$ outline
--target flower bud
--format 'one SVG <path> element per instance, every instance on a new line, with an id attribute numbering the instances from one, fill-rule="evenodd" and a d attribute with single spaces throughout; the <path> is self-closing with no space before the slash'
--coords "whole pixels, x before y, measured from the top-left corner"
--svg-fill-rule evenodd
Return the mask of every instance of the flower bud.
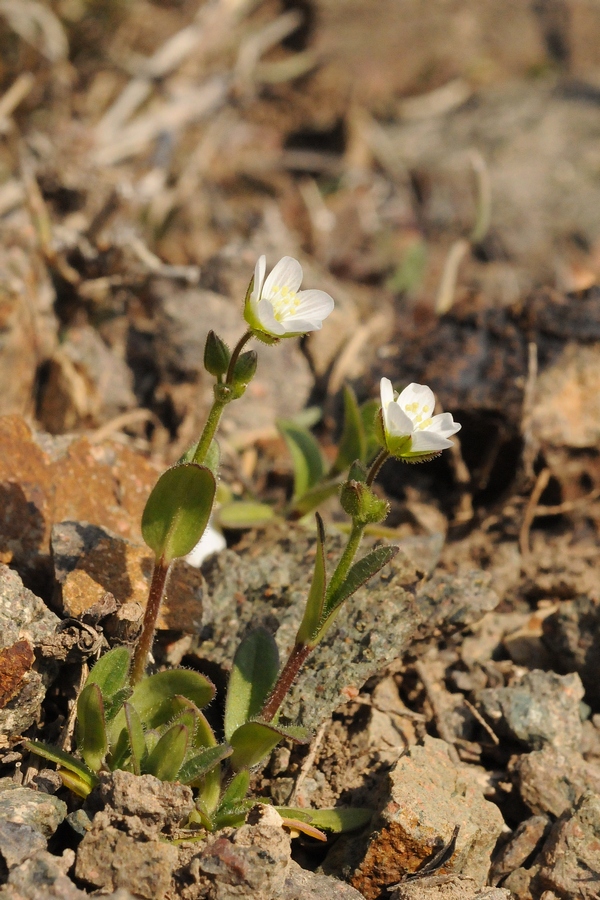
<path id="1" fill-rule="evenodd" d="M 343 509 L 356 523 L 364 525 L 378 523 L 385 519 L 389 510 L 389 505 L 386 501 L 378 498 L 375 494 L 365 483 L 353 480 L 348 480 L 342 486 L 340 500 Z"/>
<path id="2" fill-rule="evenodd" d="M 223 340 L 211 329 L 207 336 L 204 352 L 204 367 L 210 374 L 216 377 L 220 377 L 226 374 L 229 364 L 231 354 L 229 349 Z"/>

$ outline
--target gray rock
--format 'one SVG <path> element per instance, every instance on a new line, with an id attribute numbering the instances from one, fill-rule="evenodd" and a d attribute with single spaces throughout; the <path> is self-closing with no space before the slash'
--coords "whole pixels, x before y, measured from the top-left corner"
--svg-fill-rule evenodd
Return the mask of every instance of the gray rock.
<path id="1" fill-rule="evenodd" d="M 578 900 L 597 900 L 599 894 L 600 876 L 600 795 L 589 792 L 582 797 L 572 813 L 566 814 L 555 823 L 545 844 L 540 859 L 541 866 L 537 880 L 541 893 L 546 890 L 555 892 L 560 898 L 578 898 Z"/>
<path id="2" fill-rule="evenodd" d="M 277 895 L 277 900 L 363 900 L 363 895 L 348 884 L 333 877 L 312 872 L 302 868 L 291 859 L 287 869 L 285 881 L 282 889 Z"/>
<path id="3" fill-rule="evenodd" d="M 485 799 L 475 777 L 468 767 L 458 767 L 451 761 L 446 742 L 426 736 L 423 746 L 414 746 L 398 761 L 389 774 L 388 782 L 379 800 L 379 816 L 374 821 L 375 830 L 371 836 L 339 841 L 327 858 L 324 867 L 326 872 L 341 871 L 368 900 L 374 900 L 389 885 L 399 882 L 403 875 L 414 872 L 450 840 L 455 824 L 460 826 L 454 853 L 445 867 L 452 873 L 471 877 L 477 885 L 485 884 L 490 866 L 491 855 L 503 827 L 503 819 L 497 807 Z"/>
<path id="4" fill-rule="evenodd" d="M 16 784 L 9 778 L 1 778 L 0 783 L 0 821 L 10 822 L 19 825 L 26 825 L 32 828 L 45 838 L 51 837 L 67 814 L 67 806 L 63 801 L 54 796 L 38 792 Z"/>
<path id="5" fill-rule="evenodd" d="M 600 794 L 600 765 L 586 762 L 580 754 L 574 751 L 561 752 L 550 746 L 546 746 L 542 750 L 517 756 L 510 766 L 517 773 L 521 797 L 533 813 L 542 814 L 547 813 L 556 817 L 568 812 L 587 790 L 591 789 Z"/>
<path id="6" fill-rule="evenodd" d="M 60 859 L 44 850 L 17 867 L 10 873 L 7 884 L 0 889 L 0 900 L 89 900 L 89 894 L 76 887 L 67 874 L 73 863 L 74 854 L 72 850 L 66 850 Z M 135 900 L 127 889 L 122 889 L 106 897 L 106 900 Z"/>
<path id="7" fill-rule="evenodd" d="M 3 673 L 0 699 L 0 739 L 22 733 L 37 720 L 47 687 L 56 673 L 56 665 L 52 660 L 40 658 L 33 669 L 36 648 L 53 635 L 60 620 L 48 609 L 43 601 L 24 586 L 18 574 L 6 566 L 0 563 L 0 656 Z"/>
<path id="8" fill-rule="evenodd" d="M 34 855 L 41 850 L 45 850 L 47 845 L 46 839 L 39 831 L 28 825 L 7 820 L 0 822 L 0 857 L 4 862 L 7 870 L 9 871 Z"/>
<path id="9" fill-rule="evenodd" d="M 521 822 L 509 841 L 495 858 L 492 866 L 491 879 L 494 884 L 498 883 L 501 879 L 523 865 L 535 852 L 541 844 L 550 827 L 550 819 L 544 815 L 535 815 Z"/>
<path id="10" fill-rule="evenodd" d="M 402 884 L 391 894 L 391 900 L 513 900 L 510 891 L 500 888 L 488 887 L 480 888 L 474 880 L 468 877 L 453 875 L 434 875 Z"/>
<path id="11" fill-rule="evenodd" d="M 135 817 L 143 824 L 144 830 L 151 832 L 167 831 L 188 817 L 195 805 L 191 788 L 178 783 L 164 782 L 151 775 L 138 776 L 122 770 L 102 774 L 100 783 L 89 796 L 86 806 L 91 810 L 101 810 L 108 806 L 111 813 L 129 819 Z"/>
<path id="12" fill-rule="evenodd" d="M 543 620 L 543 640 L 551 652 L 559 670 L 569 672 L 578 672 L 588 694 L 590 702 L 597 705 L 600 700 L 600 598 L 582 596 L 572 600 L 561 602 L 557 611 Z"/>
<path id="13" fill-rule="evenodd" d="M 582 727 L 579 704 L 584 692 L 579 676 L 575 674 L 560 676 L 553 672 L 534 670 L 525 675 L 518 684 L 508 687 L 482 689 L 477 695 L 482 712 L 491 723 L 498 736 L 517 741 L 530 749 L 537 750 L 549 744 L 564 752 L 579 749 L 582 737 Z"/>

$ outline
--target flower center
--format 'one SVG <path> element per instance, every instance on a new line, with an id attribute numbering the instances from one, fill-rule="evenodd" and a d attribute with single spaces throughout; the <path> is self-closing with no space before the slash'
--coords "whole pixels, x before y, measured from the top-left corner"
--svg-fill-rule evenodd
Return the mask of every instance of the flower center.
<path id="1" fill-rule="evenodd" d="M 411 419 L 415 427 L 415 430 L 426 430 L 431 424 L 432 420 L 429 415 L 430 409 L 428 405 L 421 405 L 418 401 L 414 401 L 404 406 L 404 410 Z"/>
<path id="2" fill-rule="evenodd" d="M 300 300 L 297 293 L 286 286 L 274 285 L 269 300 L 272 305 L 275 319 L 279 322 L 295 314 L 300 304 Z"/>

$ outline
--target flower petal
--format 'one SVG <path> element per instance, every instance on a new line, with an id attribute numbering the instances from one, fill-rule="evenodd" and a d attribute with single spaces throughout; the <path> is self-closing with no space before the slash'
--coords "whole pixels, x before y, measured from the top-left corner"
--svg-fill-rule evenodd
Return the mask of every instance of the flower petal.
<path id="1" fill-rule="evenodd" d="M 294 314 L 295 317 L 302 318 L 312 321 L 322 321 L 334 310 L 334 300 L 329 294 L 320 290 L 312 289 L 298 292 L 297 296 L 299 301 L 299 304 Z"/>
<path id="2" fill-rule="evenodd" d="M 266 332 L 276 336 L 280 336 L 286 333 L 286 329 L 275 317 L 272 304 L 268 299 L 261 299 L 256 306 L 256 315 L 262 327 Z"/>
<path id="3" fill-rule="evenodd" d="M 394 390 L 391 381 L 387 378 L 383 377 L 380 381 L 380 390 L 381 404 L 384 409 L 391 403 L 394 401 Z"/>
<path id="4" fill-rule="evenodd" d="M 384 423 L 387 431 L 393 436 L 407 436 L 413 434 L 414 426 L 410 417 L 400 408 L 396 402 L 388 404 L 387 409 L 384 408 Z"/>
<path id="5" fill-rule="evenodd" d="M 458 432 L 462 426 L 458 423 L 454 421 L 451 413 L 446 412 L 433 417 L 430 424 L 427 428 L 427 431 L 439 434 L 444 437 L 448 437 Z"/>
<path id="6" fill-rule="evenodd" d="M 303 334 L 308 332 L 321 330 L 322 326 L 322 321 L 311 321 L 293 317 L 295 318 L 284 319 L 281 323 L 285 334 Z"/>
<path id="7" fill-rule="evenodd" d="M 251 296 L 251 300 L 255 300 L 257 303 L 260 298 L 266 271 L 266 255 L 261 255 L 257 261 L 255 268 L 253 290 Z"/>
<path id="8" fill-rule="evenodd" d="M 303 273 L 300 263 L 295 259 L 286 255 L 278 262 L 268 276 L 264 284 L 262 292 L 262 297 L 269 298 L 277 287 L 285 287 L 294 292 L 298 291 L 302 281 Z"/>
<path id="9" fill-rule="evenodd" d="M 448 440 L 440 434 L 426 430 L 417 430 L 412 437 L 412 445 L 411 449 L 413 452 L 432 451 L 440 451 L 448 448 L 452 446 L 452 442 Z"/>
<path id="10" fill-rule="evenodd" d="M 423 412 L 429 415 L 433 412 L 435 405 L 435 397 L 432 390 L 428 386 L 415 383 L 411 383 L 402 391 L 397 400 L 398 405 L 404 409 L 410 404 L 417 403 L 419 408 L 419 412 Z"/>

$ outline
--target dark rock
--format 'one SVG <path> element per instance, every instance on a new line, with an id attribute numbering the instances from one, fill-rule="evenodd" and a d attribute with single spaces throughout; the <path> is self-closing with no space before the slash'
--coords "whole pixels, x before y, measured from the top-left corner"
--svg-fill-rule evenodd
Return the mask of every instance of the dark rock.
<path id="1" fill-rule="evenodd" d="M 557 821 L 550 832 L 538 861 L 541 865 L 537 881 L 541 890 L 553 891 L 561 898 L 580 898 L 580 900 L 597 900 L 600 882 L 600 795 L 589 792 L 582 797 L 572 812 L 567 813 Z"/>
<path id="2" fill-rule="evenodd" d="M 496 884 L 504 877 L 525 864 L 540 846 L 550 827 L 550 819 L 544 815 L 535 815 L 520 823 L 509 841 L 495 858 L 492 866 L 491 875 L 492 882 Z"/>
<path id="3" fill-rule="evenodd" d="M 29 788 L 18 785 L 9 778 L 1 778 L 0 783 L 0 820 L 17 824 L 30 826 L 45 838 L 51 837 L 65 817 L 67 812 L 67 805 L 57 797 L 35 791 Z"/>
<path id="4" fill-rule="evenodd" d="M 458 767 L 451 761 L 446 742 L 426 736 L 423 746 L 413 746 L 393 767 L 378 803 L 379 815 L 374 821 L 375 831 L 369 836 L 340 840 L 327 857 L 324 867 L 326 872 L 340 871 L 369 900 L 378 897 L 386 886 L 399 882 L 403 875 L 415 872 L 444 845 L 449 843 L 455 824 L 460 826 L 454 851 L 444 871 L 471 877 L 479 885 L 485 882 L 490 866 L 491 855 L 504 824 L 498 808 L 485 799 L 473 773 L 468 767 Z"/>
<path id="5" fill-rule="evenodd" d="M 586 762 L 580 754 L 574 751 L 559 751 L 549 745 L 540 750 L 514 757 L 511 767 L 518 777 L 521 797 L 530 809 L 537 814 L 547 813 L 556 817 L 568 812 L 588 789 L 594 790 L 600 794 L 600 766 Z"/>
<path id="6" fill-rule="evenodd" d="M 557 611 L 546 618 L 543 624 L 543 640 L 553 654 L 556 668 L 564 672 L 578 672 L 588 695 L 590 703 L 596 708 L 600 706 L 600 598 L 596 597 L 581 596 L 575 599 L 561 602 Z"/>
<path id="7" fill-rule="evenodd" d="M 487 688 L 480 691 L 477 696 L 482 712 L 491 723 L 497 735 L 518 742 L 535 751 L 549 744 L 562 751 L 575 750 L 581 744 L 582 728 L 579 703 L 583 696 L 583 687 L 577 674 L 561 676 L 553 672 L 534 670 L 525 674 L 518 684 L 509 687 Z"/>

